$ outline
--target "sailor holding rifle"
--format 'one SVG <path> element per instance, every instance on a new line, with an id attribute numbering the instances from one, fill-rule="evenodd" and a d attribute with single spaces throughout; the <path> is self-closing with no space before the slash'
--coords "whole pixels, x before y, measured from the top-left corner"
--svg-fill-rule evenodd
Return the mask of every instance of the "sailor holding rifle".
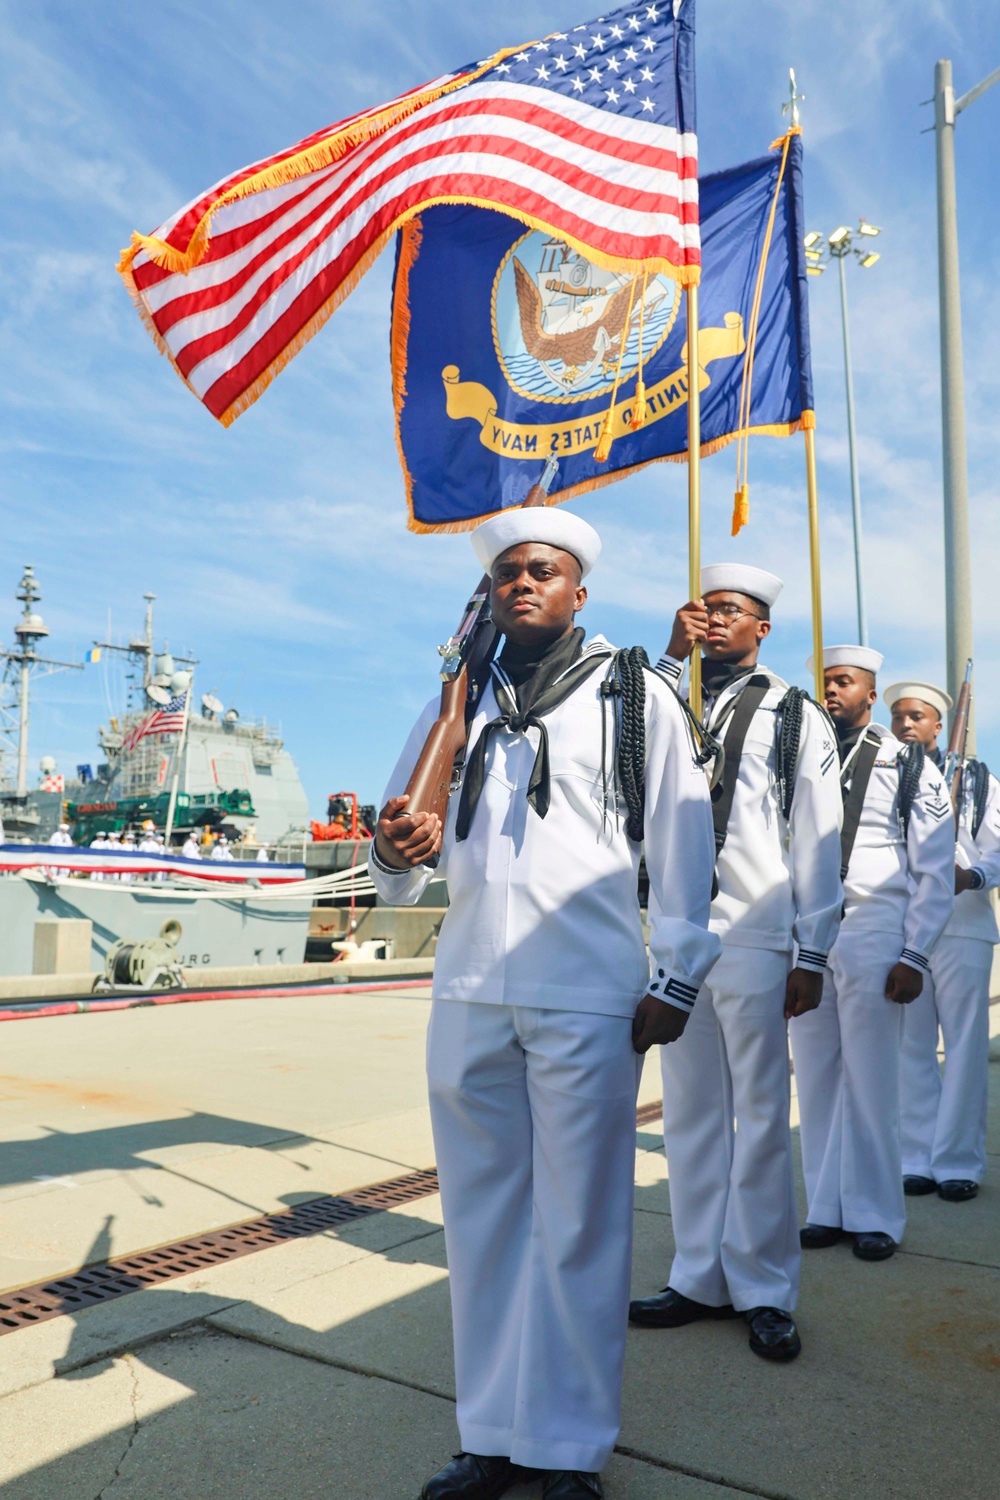
<path id="1" fill-rule="evenodd" d="M 921 995 L 905 1010 L 900 1071 L 903 1190 L 913 1196 L 936 1192 L 944 1201 L 961 1202 L 976 1197 L 986 1169 L 990 973 L 998 931 L 989 893 L 1000 884 L 1000 784 L 981 761 L 963 759 L 959 789 L 954 911 L 931 956 Z M 946 767 L 937 743 L 944 715 L 954 707 L 950 695 L 928 683 L 905 682 L 892 685 L 883 696 L 892 714 L 892 733 L 904 743 L 919 743 L 940 770 Z M 939 1027 L 945 1055 L 943 1082 L 937 1056 Z"/>
<path id="2" fill-rule="evenodd" d="M 704 648 L 702 717 L 725 747 L 724 768 L 713 790 L 718 889 L 709 925 L 724 943 L 681 1041 L 662 1051 L 664 1129 L 675 1253 L 666 1289 L 631 1304 L 630 1318 L 639 1325 L 672 1328 L 705 1318 L 746 1317 L 751 1351 L 771 1360 L 792 1360 L 802 1345 L 794 1320 L 800 1265 L 792 1160 L 787 1022 L 819 1005 L 828 950 L 836 936 L 842 900 L 839 844 L 841 805 L 832 732 L 819 708 L 757 661 L 770 628 L 770 610 L 783 586 L 779 577 L 755 567 L 727 563 L 702 570 L 703 596 L 680 609 L 660 670 L 679 682 L 685 659 L 697 643 Z"/>
<path id="3" fill-rule="evenodd" d="M 390 779 L 368 867 L 380 896 L 394 904 L 413 904 L 437 869 L 447 875 L 450 902 L 437 947 L 427 1058 L 432 1121 L 443 1205 L 454 1325 L 458 1422 L 463 1452 L 423 1486 L 423 1500 L 491 1500 L 532 1470 L 542 1471 L 545 1500 L 593 1500 L 618 1433 L 632 1238 L 636 1095 L 643 1052 L 681 1036 L 700 986 L 720 948 L 708 925 L 713 853 L 708 787 L 681 704 L 634 652 L 619 653 L 600 635 L 587 642 L 573 621 L 588 597 L 582 581 L 599 558 L 600 539 L 588 523 L 561 510 L 510 510 L 478 526 L 471 541 L 490 578 L 490 603 L 505 645 L 475 694 L 461 791 L 451 796 L 443 829 L 436 814 L 408 811 L 403 789 L 435 722 L 436 702 L 424 710 Z M 636 892 L 642 839 L 649 871 L 652 974 L 645 950 Z"/>
<path id="4" fill-rule="evenodd" d="M 844 645 L 827 648 L 823 656 L 827 708 L 836 725 L 845 797 L 842 861 L 845 885 L 844 920 L 830 959 L 821 1007 L 795 1021 L 790 1028 L 800 1109 L 803 1164 L 808 1200 L 807 1222 L 800 1234 L 804 1249 L 822 1249 L 853 1233 L 853 1254 L 867 1261 L 892 1257 L 906 1225 L 900 1150 L 899 1053 L 905 1008 L 920 995 L 933 951 L 953 909 L 954 821 L 941 774 L 917 746 L 907 747 L 871 719 L 881 655 L 866 646 Z"/>

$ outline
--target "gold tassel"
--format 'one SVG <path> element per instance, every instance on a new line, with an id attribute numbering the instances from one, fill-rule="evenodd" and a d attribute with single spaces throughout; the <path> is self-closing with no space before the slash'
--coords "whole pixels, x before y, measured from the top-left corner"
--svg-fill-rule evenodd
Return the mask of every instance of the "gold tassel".
<path id="1" fill-rule="evenodd" d="M 731 535 L 735 537 L 748 522 L 749 518 L 749 487 L 745 481 L 735 494 L 734 506 Z"/>
<path id="2" fill-rule="evenodd" d="M 606 415 L 594 454 L 595 461 L 603 463 L 609 458 L 613 437 L 613 417 L 614 407 L 612 406 Z"/>
<path id="3" fill-rule="evenodd" d="M 644 426 L 646 419 L 646 401 L 644 381 L 640 378 L 637 383 L 630 426 L 632 431 L 638 431 Z"/>

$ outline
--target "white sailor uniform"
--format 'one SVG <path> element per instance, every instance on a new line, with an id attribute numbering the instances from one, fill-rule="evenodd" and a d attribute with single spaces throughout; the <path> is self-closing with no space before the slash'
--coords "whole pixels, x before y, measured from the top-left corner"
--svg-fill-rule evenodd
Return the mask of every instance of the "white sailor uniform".
<path id="1" fill-rule="evenodd" d="M 1000 783 L 990 774 L 983 819 L 973 839 L 974 810 L 969 776 L 965 778 L 955 862 L 977 872 L 981 884 L 956 896 L 954 911 L 933 952 L 921 995 L 905 1009 L 900 1074 L 903 1175 L 917 1175 L 938 1181 L 982 1181 L 986 1166 L 990 972 L 998 931 L 989 892 L 1000 884 Z M 939 1027 L 945 1054 L 943 1081 L 937 1058 Z"/>
<path id="2" fill-rule="evenodd" d="M 496 733 L 488 748 L 482 793 L 466 840 L 455 840 L 456 796 L 451 797 L 438 872 L 447 875 L 450 901 L 437 946 L 427 1056 L 430 1099 L 451 1281 L 459 1425 L 463 1449 L 540 1468 L 597 1471 L 604 1466 L 617 1438 L 630 1277 L 636 1096 L 641 1061 L 632 1047 L 630 1023 L 646 988 L 687 1012 L 720 947 L 707 930 L 713 846 L 707 786 L 679 705 L 663 681 L 645 671 L 646 774 L 645 845 L 651 888 L 651 979 L 636 896 L 640 847 L 624 833 L 624 806 L 604 797 L 612 776 L 613 710 L 599 689 L 607 669 L 600 665 L 546 718 L 552 799 L 543 820 L 526 799 L 540 739 L 538 727 Z M 415 903 L 433 871 L 392 871 L 380 862 L 373 844 L 368 867 L 380 896 L 395 904 Z M 435 701 L 420 718 L 389 781 L 386 796 L 401 794 L 438 709 Z M 470 751 L 498 709 L 493 676 L 470 727 Z M 596 636 L 583 655 L 611 649 Z"/>
<path id="3" fill-rule="evenodd" d="M 884 989 L 889 970 L 901 959 L 927 976 L 931 955 L 953 906 L 954 829 L 951 808 L 940 773 L 929 759 L 925 760 L 905 839 L 900 822 L 898 757 L 905 747 L 881 726 L 870 726 L 882 738 L 866 791 L 845 885 L 844 920 L 832 951 L 820 1008 L 793 1020 L 790 1030 L 800 1110 L 800 1130 L 809 1222 L 857 1233 L 884 1233 L 898 1243 L 905 1227 L 899 1128 L 899 1050 L 905 1007 L 886 999 Z M 850 756 L 842 771 L 849 774 Z"/>
<path id="4" fill-rule="evenodd" d="M 693 1301 L 717 1307 L 731 1303 L 739 1312 L 766 1305 L 791 1312 L 796 1304 L 801 1257 L 794 1192 L 785 989 L 795 944 L 798 966 L 822 972 L 838 926 L 843 895 L 839 874 L 842 807 L 834 735 L 824 715 L 810 702 L 804 702 L 799 756 L 789 820 L 780 811 L 776 783 L 777 711 L 788 685 L 763 666 L 727 686 L 705 710 L 709 728 L 732 723 L 733 704 L 754 674 L 767 674 L 772 684 L 752 718 L 744 742 L 726 841 L 717 860 L 718 890 L 709 927 L 723 939 L 722 955 L 708 977 L 681 1040 L 661 1049 L 665 1139 L 675 1251 L 668 1285 Z M 683 664 L 665 655 L 656 668 L 679 680 Z"/>
<path id="5" fill-rule="evenodd" d="M 184 858 L 201 859 L 202 855 L 201 847 L 193 834 L 189 834 L 182 847 L 181 853 Z"/>

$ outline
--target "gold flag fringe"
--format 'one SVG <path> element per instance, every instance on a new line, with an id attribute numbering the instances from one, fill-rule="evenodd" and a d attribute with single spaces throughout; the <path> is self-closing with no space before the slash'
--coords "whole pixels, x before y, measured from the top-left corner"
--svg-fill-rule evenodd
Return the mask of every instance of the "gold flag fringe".
<path id="1" fill-rule="evenodd" d="M 401 421 L 403 406 L 407 395 L 408 345 L 411 326 L 411 315 L 409 293 L 411 271 L 420 253 L 423 230 L 421 218 L 413 218 L 401 229 L 401 241 L 397 269 L 390 344 L 395 436 L 396 445 L 405 485 L 407 506 L 411 520 L 413 515 L 412 490 L 412 478 L 407 465 L 401 435 Z"/>

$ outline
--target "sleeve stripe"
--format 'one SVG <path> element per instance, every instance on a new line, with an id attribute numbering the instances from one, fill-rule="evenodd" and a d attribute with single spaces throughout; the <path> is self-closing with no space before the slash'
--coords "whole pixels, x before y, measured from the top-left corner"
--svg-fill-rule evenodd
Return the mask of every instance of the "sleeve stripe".
<path id="1" fill-rule="evenodd" d="M 825 970 L 827 964 L 827 954 L 822 952 L 799 947 L 798 952 L 798 965 L 807 966 Z"/>
<path id="2" fill-rule="evenodd" d="M 921 954 L 908 948 L 904 948 L 901 954 L 900 961 L 912 967 L 916 967 L 922 971 L 927 971 L 929 968 L 929 960 Z"/>
<path id="3" fill-rule="evenodd" d="M 662 987 L 663 999 L 668 997 L 689 1009 L 693 1008 L 698 992 L 699 987 L 671 977 L 664 983 L 659 979 L 652 980 L 648 986 L 648 992 L 660 998 L 659 993 Z"/>

